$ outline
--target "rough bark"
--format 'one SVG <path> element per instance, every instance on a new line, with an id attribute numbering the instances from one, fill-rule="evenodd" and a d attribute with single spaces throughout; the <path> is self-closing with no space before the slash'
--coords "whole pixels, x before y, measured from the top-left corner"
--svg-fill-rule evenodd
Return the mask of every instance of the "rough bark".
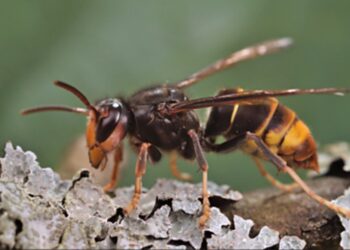
<path id="1" fill-rule="evenodd" d="M 227 186 L 220 186 L 209 182 L 210 199 L 212 215 L 204 229 L 198 228 L 198 220 L 201 210 L 201 184 L 191 184 L 168 180 L 159 180 L 150 190 L 144 190 L 137 210 L 129 216 L 123 216 L 122 209 L 129 202 L 134 188 L 119 188 L 110 195 L 105 194 L 100 187 L 94 184 L 88 171 L 81 171 L 72 180 L 62 181 L 59 176 L 50 169 L 41 169 L 34 154 L 7 144 L 5 157 L 0 159 L 1 164 L 0 179 L 0 248 L 28 248 L 107 248 L 111 249 L 130 248 L 160 249 L 223 248 L 303 248 L 306 240 L 307 247 L 339 247 L 340 233 L 344 230 L 337 215 L 309 198 L 300 189 L 290 193 L 283 193 L 273 188 L 262 189 L 243 194 L 232 190 Z M 340 197 L 350 184 L 350 178 L 339 178 L 349 176 L 342 170 L 344 162 L 336 161 L 327 175 L 307 182 L 315 192 L 329 199 Z"/>
<path id="2" fill-rule="evenodd" d="M 308 246 L 329 247 L 339 247 L 340 234 L 344 229 L 340 222 L 339 217 L 333 212 L 311 199 L 301 190 L 296 190 L 291 193 L 284 193 L 272 188 L 261 189 L 251 192 L 242 194 L 244 198 L 235 204 L 232 209 L 228 207 L 225 209 L 225 214 L 237 214 L 243 217 L 252 219 L 257 224 L 253 228 L 253 233 L 258 231 L 262 226 L 266 225 L 273 229 L 278 231 L 281 235 L 295 235 L 306 241 Z M 350 185 L 350 179 L 328 176 L 307 181 L 308 185 L 317 193 L 326 198 L 332 200 L 343 194 L 345 189 Z"/>

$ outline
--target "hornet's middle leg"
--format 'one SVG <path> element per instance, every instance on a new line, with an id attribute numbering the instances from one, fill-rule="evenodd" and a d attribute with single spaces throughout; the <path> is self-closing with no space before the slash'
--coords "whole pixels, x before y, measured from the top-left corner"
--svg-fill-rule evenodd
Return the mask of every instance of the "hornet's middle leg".
<path id="1" fill-rule="evenodd" d="M 199 227 L 203 227 L 208 220 L 210 216 L 211 211 L 210 209 L 209 196 L 207 188 L 208 174 L 208 165 L 206 160 L 204 156 L 204 154 L 199 138 L 197 134 L 194 130 L 190 130 L 188 133 L 192 140 L 196 156 L 196 159 L 199 166 L 202 171 L 202 196 L 203 200 L 202 205 L 202 214 L 199 220 Z"/>
<path id="2" fill-rule="evenodd" d="M 295 182 L 291 184 L 288 184 L 282 183 L 279 181 L 274 177 L 268 173 L 261 162 L 257 157 L 253 157 L 253 159 L 257 166 L 261 175 L 267 179 L 272 185 L 284 192 L 290 192 L 294 190 L 300 186 Z"/>
<path id="3" fill-rule="evenodd" d="M 183 172 L 180 171 L 177 167 L 177 155 L 175 151 L 170 153 L 170 161 L 169 163 L 172 175 L 178 179 L 184 181 L 190 181 L 192 180 L 192 176 L 190 174 Z"/>

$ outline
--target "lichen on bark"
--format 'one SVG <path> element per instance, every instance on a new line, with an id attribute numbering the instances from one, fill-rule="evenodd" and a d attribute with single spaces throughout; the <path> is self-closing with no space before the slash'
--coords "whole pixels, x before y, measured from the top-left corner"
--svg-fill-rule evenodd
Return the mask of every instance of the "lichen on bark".
<path id="1" fill-rule="evenodd" d="M 118 188 L 110 195 L 105 194 L 100 186 L 95 184 L 88 170 L 79 171 L 72 180 L 62 180 L 51 168 L 41 168 L 36 160 L 35 154 L 29 151 L 25 152 L 19 147 L 14 148 L 9 142 L 5 149 L 5 156 L 0 159 L 1 166 L 0 185 L 0 247 L 21 249 L 30 248 L 50 249 L 55 248 L 66 249 L 107 248 L 111 249 L 132 248 L 158 249 L 239 248 L 276 248 L 292 247 L 304 248 L 306 243 L 311 246 L 315 237 L 296 229 L 298 224 L 286 223 L 289 218 L 305 217 L 298 220 L 306 221 L 311 218 L 323 218 L 311 226 L 319 233 L 325 233 L 324 228 L 330 227 L 334 234 L 339 234 L 342 228 L 337 216 L 325 209 L 319 209 L 319 205 L 309 199 L 301 192 L 285 194 L 275 190 L 259 190 L 254 193 L 242 194 L 229 188 L 210 182 L 209 187 L 212 216 L 203 229 L 198 227 L 198 221 L 201 211 L 201 185 L 161 179 L 150 189 L 143 189 L 141 201 L 137 209 L 127 217 L 123 215 L 122 208 L 130 201 L 134 187 Z M 311 183 L 317 191 L 324 192 L 328 198 L 337 198 L 350 182 L 349 180 L 330 177 L 323 177 Z M 337 188 L 328 191 L 325 185 L 337 181 Z M 295 209 L 296 203 L 305 207 L 314 211 Z M 339 235 L 331 240 L 339 239 Z"/>

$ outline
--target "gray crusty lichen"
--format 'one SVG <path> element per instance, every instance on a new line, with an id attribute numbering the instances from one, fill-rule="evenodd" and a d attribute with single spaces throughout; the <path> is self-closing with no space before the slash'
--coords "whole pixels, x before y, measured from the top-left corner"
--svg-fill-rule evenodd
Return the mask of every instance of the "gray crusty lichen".
<path id="1" fill-rule="evenodd" d="M 344 142 L 341 143 L 337 143 L 329 145 L 325 148 L 324 153 L 320 155 L 321 163 L 325 163 L 322 165 L 328 166 L 341 160 L 342 174 L 350 174 L 350 145 Z M 342 216 L 338 215 L 343 226 L 345 230 L 341 233 L 341 237 L 340 246 L 346 249 L 350 249 L 350 219 L 346 218 Z M 343 195 L 334 200 L 333 202 L 346 208 L 350 208 L 350 188 L 346 189 Z M 322 171 L 324 173 L 328 172 L 326 166 Z"/>
<path id="2" fill-rule="evenodd" d="M 343 226 L 345 230 L 341 234 L 341 239 L 340 246 L 344 248 L 345 249 L 350 249 L 350 219 L 346 218 L 342 216 L 338 215 Z M 339 197 L 335 200 L 333 202 L 344 207 L 349 208 L 350 208 L 350 189 L 349 187 L 346 191 L 345 189 L 344 195 L 343 195 Z"/>
<path id="3" fill-rule="evenodd" d="M 87 170 L 80 171 L 73 180 L 65 181 L 61 180 L 59 176 L 49 168 L 41 168 L 36 160 L 36 156 L 31 152 L 25 152 L 19 147 L 13 148 L 12 144 L 8 143 L 5 149 L 5 157 L 0 159 L 1 165 L 0 188 L 0 248 L 29 249 L 27 248 L 46 249 L 56 248 L 61 249 L 85 249 L 89 248 L 102 249 L 142 249 L 197 249 L 201 248 L 216 249 L 231 248 L 241 249 L 256 248 L 260 249 L 274 246 L 282 248 L 304 248 L 306 242 L 296 237 L 285 236 L 280 241 L 278 232 L 264 226 L 256 237 L 250 237 L 250 231 L 253 225 L 252 221 L 236 216 L 229 218 L 220 211 L 220 203 L 234 203 L 243 197 L 240 193 L 232 190 L 227 186 L 219 186 L 210 182 L 209 189 L 211 194 L 212 208 L 212 215 L 204 230 L 198 229 L 198 218 L 201 212 L 200 191 L 200 185 L 166 180 L 160 180 L 149 190 L 144 189 L 140 205 L 130 216 L 124 217 L 121 209 L 130 199 L 133 191 L 132 187 L 118 189 L 111 196 L 104 193 L 100 187 L 94 184 Z"/>

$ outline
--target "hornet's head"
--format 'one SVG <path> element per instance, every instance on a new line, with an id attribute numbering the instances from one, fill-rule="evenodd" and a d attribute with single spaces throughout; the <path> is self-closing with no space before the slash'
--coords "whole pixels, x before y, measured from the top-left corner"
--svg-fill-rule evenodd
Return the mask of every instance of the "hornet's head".
<path id="1" fill-rule="evenodd" d="M 89 160 L 93 167 L 98 168 L 102 162 L 105 164 L 107 160 L 107 153 L 111 151 L 117 147 L 119 143 L 123 140 L 127 133 L 128 127 L 128 111 L 124 104 L 118 99 L 106 99 L 99 102 L 95 105 L 92 105 L 85 96 L 78 90 L 69 84 L 58 81 L 55 81 L 54 84 L 72 93 L 80 99 L 85 104 L 86 108 L 75 108 L 63 106 L 45 106 L 32 108 L 24 110 L 21 113 L 25 115 L 38 112 L 49 111 L 65 111 L 83 114 L 87 116 L 88 120 L 86 130 L 86 139 L 89 152 Z"/>

